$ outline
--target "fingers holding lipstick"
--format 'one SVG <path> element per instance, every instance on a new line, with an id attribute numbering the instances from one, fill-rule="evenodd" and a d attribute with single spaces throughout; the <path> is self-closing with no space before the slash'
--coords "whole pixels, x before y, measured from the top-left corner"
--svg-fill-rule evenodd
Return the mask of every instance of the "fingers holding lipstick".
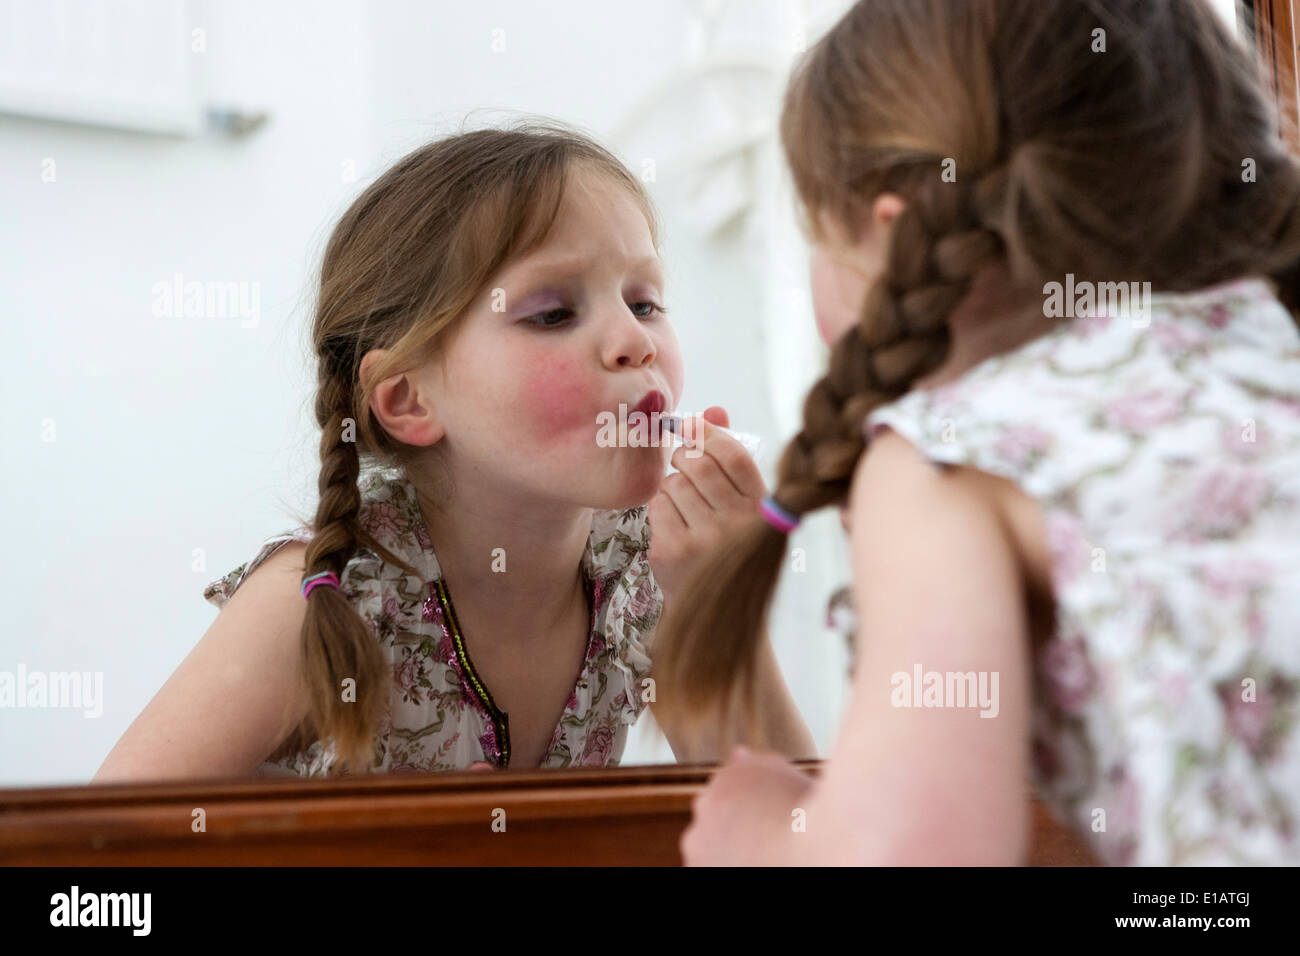
<path id="1" fill-rule="evenodd" d="M 674 451 L 672 462 L 678 473 L 667 476 L 661 488 L 674 501 L 688 526 L 710 519 L 710 512 L 723 513 L 754 505 L 752 500 L 742 492 L 724 471 L 722 465 L 712 456 L 705 454 L 692 458 L 687 456 L 685 447 Z"/>
<path id="2" fill-rule="evenodd" d="M 666 477 L 660 489 L 659 494 L 671 508 L 679 522 L 684 533 L 689 534 L 694 530 L 704 530 L 712 523 L 713 507 L 705 500 L 696 487 L 685 475 L 678 473 Z"/>
<path id="3" fill-rule="evenodd" d="M 687 443 L 672 451 L 671 465 L 689 478 L 712 507 L 719 510 L 744 505 L 739 499 L 753 499 L 750 504 L 764 496 L 767 491 L 760 469 L 741 443 L 706 419 L 692 417 L 683 420 L 682 439 Z M 729 491 L 723 483 L 731 485 Z"/>
<path id="4" fill-rule="evenodd" d="M 678 473 L 667 476 L 649 506 L 650 547 L 649 558 L 656 580 L 666 595 L 673 595 L 696 570 L 696 563 L 720 545 L 732 531 L 756 515 L 758 500 L 767 492 L 758 466 L 736 439 L 716 426 L 727 420 L 724 409 L 710 408 L 703 419 L 685 419 L 682 434 L 688 444 L 674 450 L 671 461 Z"/>

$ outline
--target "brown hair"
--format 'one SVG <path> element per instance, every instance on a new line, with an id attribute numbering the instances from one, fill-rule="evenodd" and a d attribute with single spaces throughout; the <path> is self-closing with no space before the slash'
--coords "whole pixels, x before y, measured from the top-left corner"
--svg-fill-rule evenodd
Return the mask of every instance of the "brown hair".
<path id="1" fill-rule="evenodd" d="M 352 203 L 332 232 L 324 251 L 312 339 L 319 370 L 314 417 L 321 428 L 319 498 L 305 559 L 305 576 L 330 570 L 341 577 L 346 564 L 362 545 L 417 577 L 420 573 L 382 547 L 361 525 L 359 477 L 363 465 L 406 466 L 420 450 L 390 437 L 370 409 L 370 396 L 377 382 L 435 358 L 457 321 L 499 269 L 541 244 L 555 219 L 570 174 L 578 168 L 606 176 L 627 189 L 643 208 L 656 246 L 658 227 L 653 207 L 640 182 L 612 154 L 585 135 L 557 122 L 530 120 L 509 128 L 464 132 L 424 145 L 398 160 Z M 293 753 L 314 738 L 333 741 L 341 767 L 366 769 L 374 759 L 374 739 L 392 680 L 375 634 L 340 589 L 316 587 L 310 595 L 301 637 L 309 715 L 276 752 Z M 361 382 L 361 360 L 373 348 L 392 352 Z M 356 703 L 341 699 L 342 680 L 356 679 Z"/>
<path id="2" fill-rule="evenodd" d="M 1283 300 L 1294 310 L 1300 291 L 1300 174 L 1284 149 L 1254 63 L 1203 0 L 861 0 L 797 63 L 785 97 L 779 130 L 806 227 L 818 239 L 819 214 L 826 213 L 856 240 L 873 198 L 889 190 L 907 201 L 890 228 L 884 272 L 868 291 L 857 322 L 832 348 L 828 370 L 806 396 L 802 427 L 779 460 L 774 498 L 795 516 L 846 502 L 852 477 L 867 442 L 861 427 L 869 411 L 904 394 L 944 362 L 950 351 L 949 317 L 982 269 L 1005 266 L 1014 288 L 1030 295 L 1055 278 L 1143 280 L 1164 291 L 1190 290 L 1252 273 L 1275 277 Z M 701 717 L 740 703 L 753 728 L 756 646 L 785 555 L 787 538 L 758 517 L 706 559 L 690 587 L 667 608 L 655 651 L 661 714 L 666 718 Z M 1257 182 L 1242 174 L 1250 160 Z"/>

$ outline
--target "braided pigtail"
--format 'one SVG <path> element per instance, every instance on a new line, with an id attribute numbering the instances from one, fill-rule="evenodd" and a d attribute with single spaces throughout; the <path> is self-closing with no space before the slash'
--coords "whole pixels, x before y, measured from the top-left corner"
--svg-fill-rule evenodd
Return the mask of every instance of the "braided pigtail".
<path id="1" fill-rule="evenodd" d="M 975 191 L 957 183 L 942 181 L 936 160 L 892 226 L 885 272 L 869 291 L 860 318 L 834 345 L 826 375 L 811 388 L 803 409 L 803 428 L 786 447 L 779 464 L 777 485 L 772 496 L 778 507 L 797 517 L 846 500 L 855 468 L 866 445 L 862 422 L 869 411 L 908 392 L 915 381 L 941 366 L 950 351 L 949 317 L 969 291 L 976 275 L 1003 252 L 999 237 L 977 223 Z M 786 536 L 759 516 L 721 550 L 708 558 L 685 592 L 667 607 L 655 654 L 659 713 L 665 721 L 746 718 L 752 735 L 758 641 L 786 551 Z"/>
<path id="2" fill-rule="evenodd" d="M 386 703 L 389 678 L 383 652 L 366 624 L 339 588 L 315 587 L 310 592 L 302 633 L 302 647 L 310 721 L 316 728 L 327 728 L 342 767 L 364 771 L 373 759 L 373 740 Z M 351 418 L 351 390 L 342 385 L 340 377 L 326 373 L 328 363 L 323 361 L 316 406 L 316 418 L 321 427 L 319 501 L 313 526 L 315 533 L 305 553 L 305 577 L 328 571 L 342 577 L 343 569 L 364 538 L 359 525 L 361 497 L 358 485 L 360 462 L 356 443 L 345 430 Z"/>

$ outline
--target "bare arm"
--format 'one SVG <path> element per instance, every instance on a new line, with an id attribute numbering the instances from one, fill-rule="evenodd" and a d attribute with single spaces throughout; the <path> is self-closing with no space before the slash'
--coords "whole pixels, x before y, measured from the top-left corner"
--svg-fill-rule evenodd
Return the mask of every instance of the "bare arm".
<path id="1" fill-rule="evenodd" d="M 1025 797 L 1029 716 L 1028 624 L 1015 549 L 997 511 L 961 468 L 945 474 L 924 461 L 906 440 L 886 430 L 873 442 L 855 474 L 851 506 L 854 601 L 857 614 L 857 665 L 851 701 L 832 755 L 808 805 L 809 834 L 817 833 L 818 860 L 872 864 L 1017 864 L 1028 851 L 1028 815 Z M 917 666 L 924 672 L 985 675 L 994 706 L 910 706 L 912 689 L 899 677 L 914 678 Z"/>
<path id="2" fill-rule="evenodd" d="M 281 547 L 241 583 L 205 634 L 114 746 L 91 783 L 248 776 L 306 715 L 306 700 L 297 690 L 301 676 L 300 635 L 306 608 L 300 590 L 306 544 L 291 542 Z"/>

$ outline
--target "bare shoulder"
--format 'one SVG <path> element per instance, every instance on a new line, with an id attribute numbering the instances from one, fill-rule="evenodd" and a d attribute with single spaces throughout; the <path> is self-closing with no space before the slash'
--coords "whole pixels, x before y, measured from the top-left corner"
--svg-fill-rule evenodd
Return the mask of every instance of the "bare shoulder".
<path id="1" fill-rule="evenodd" d="M 1005 523 L 997 498 L 975 470 L 933 463 L 903 437 L 888 429 L 880 431 L 859 460 L 850 493 L 850 549 L 853 568 L 853 601 L 861 624 L 883 611 L 888 620 L 884 629 L 901 634 L 927 616 L 951 633 L 956 628 L 978 640 L 962 619 L 971 604 L 998 605 L 1009 614 L 1024 600 L 1024 582 L 1016 544 Z"/>
<path id="2" fill-rule="evenodd" d="M 301 633 L 307 607 L 300 590 L 307 545 L 301 542 L 288 542 L 266 559 L 240 584 L 204 634 L 116 744 L 91 782 L 240 776 L 250 774 L 306 716 L 307 701 L 302 681 Z"/>
<path id="3" fill-rule="evenodd" d="M 992 507 L 996 502 L 990 498 L 991 489 L 982 479 L 983 475 L 974 469 L 942 465 L 929 460 L 908 440 L 891 429 L 886 428 L 879 431 L 858 461 L 850 489 L 849 506 L 851 526 L 857 526 L 852 520 L 859 515 L 869 516 L 878 509 L 921 500 L 946 502 L 956 507 Z"/>
<path id="4" fill-rule="evenodd" d="M 967 466 L 943 466 L 927 459 L 911 442 L 888 427 L 878 432 L 859 461 L 850 490 L 849 527 L 855 514 L 862 510 L 866 521 L 874 508 L 906 506 L 908 502 L 917 502 L 928 508 L 949 507 L 961 512 L 981 511 L 991 517 L 1015 556 L 1026 581 L 1036 597 L 1046 599 L 1051 595 L 1050 553 L 1046 543 L 1046 522 L 1041 505 L 1011 480 Z"/>

